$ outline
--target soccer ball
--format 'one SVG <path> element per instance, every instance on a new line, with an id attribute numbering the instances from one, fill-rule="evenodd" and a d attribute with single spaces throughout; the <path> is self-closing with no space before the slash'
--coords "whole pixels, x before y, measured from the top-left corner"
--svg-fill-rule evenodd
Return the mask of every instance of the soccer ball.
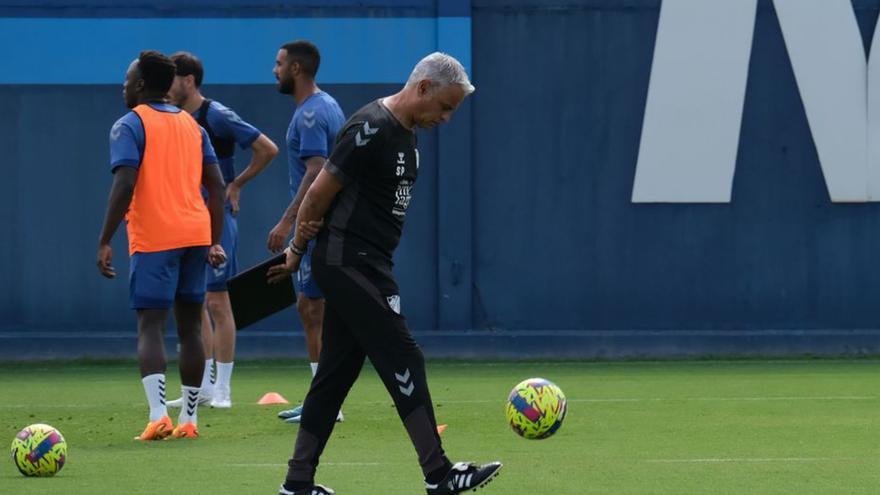
<path id="1" fill-rule="evenodd" d="M 67 452 L 67 445 L 61 433 L 51 426 L 44 424 L 33 424 L 21 430 L 12 442 L 11 451 L 13 461 L 20 472 L 26 476 L 50 477 L 54 475 L 61 470 L 65 463 Z"/>
<path id="2" fill-rule="evenodd" d="M 540 378 L 531 378 L 520 383 L 512 390 L 509 396 L 506 408 L 507 421 L 517 434 L 527 439 L 545 439 L 556 433 L 561 426 L 566 414 L 567 408 L 565 395 L 558 386 L 547 380 Z"/>

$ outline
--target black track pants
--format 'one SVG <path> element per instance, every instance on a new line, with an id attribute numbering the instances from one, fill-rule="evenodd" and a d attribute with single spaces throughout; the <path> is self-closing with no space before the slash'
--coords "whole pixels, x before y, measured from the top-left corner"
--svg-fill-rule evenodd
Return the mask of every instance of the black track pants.
<path id="1" fill-rule="evenodd" d="M 425 474 L 441 468 L 449 462 L 442 449 L 426 378 L 424 357 L 400 313 L 400 302 L 397 286 L 389 270 L 381 270 L 367 265 L 352 267 L 329 266 L 316 261 L 311 269 L 325 297 L 325 312 L 319 368 L 304 402 L 302 419 L 293 456 L 289 462 L 288 481 L 312 482 L 319 458 L 333 430 L 337 414 L 348 392 L 358 377 L 366 356 L 370 359 L 391 396 L 419 457 L 419 462 Z"/>

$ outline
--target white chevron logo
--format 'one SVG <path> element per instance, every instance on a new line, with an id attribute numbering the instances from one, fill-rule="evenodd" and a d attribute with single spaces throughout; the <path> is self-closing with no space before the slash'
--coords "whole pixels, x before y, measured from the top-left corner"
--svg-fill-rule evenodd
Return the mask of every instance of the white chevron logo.
<path id="1" fill-rule="evenodd" d="M 410 373 L 409 369 L 406 369 L 403 375 L 395 373 L 395 377 L 400 384 L 399 389 L 403 394 L 409 397 L 412 393 L 414 389 L 414 383 L 410 381 Z"/>
<path id="2" fill-rule="evenodd" d="M 404 388 L 403 386 L 399 386 L 400 392 L 409 397 L 412 393 L 414 389 L 414 383 L 410 383 L 408 387 Z"/>
<path id="3" fill-rule="evenodd" d="M 304 118 L 303 123 L 308 128 L 313 128 L 316 122 L 315 115 L 316 117 L 316 110 L 309 111 L 303 110 L 302 114 Z"/>
<path id="4" fill-rule="evenodd" d="M 359 147 L 363 146 L 369 143 L 370 139 L 369 137 L 375 134 L 379 131 L 379 128 L 371 128 L 368 122 L 365 121 L 362 129 L 356 136 L 356 146 Z M 363 137 L 366 136 L 366 139 Z"/>
<path id="5" fill-rule="evenodd" d="M 213 269 L 214 276 L 219 278 L 223 276 L 225 272 L 226 268 L 226 262 L 225 262 Z"/>
<path id="6" fill-rule="evenodd" d="M 123 124 L 120 122 L 116 122 L 111 129 L 110 140 L 115 141 L 120 137 Z"/>
<path id="7" fill-rule="evenodd" d="M 410 372 L 407 368 L 402 376 L 400 375 L 395 373 L 395 378 L 402 383 L 406 384 L 409 381 L 410 377 Z"/>

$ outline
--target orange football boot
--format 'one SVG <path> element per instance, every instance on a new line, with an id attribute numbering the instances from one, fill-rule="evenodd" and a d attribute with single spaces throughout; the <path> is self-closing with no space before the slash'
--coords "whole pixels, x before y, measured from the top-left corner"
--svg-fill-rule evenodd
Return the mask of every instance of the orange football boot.
<path id="1" fill-rule="evenodd" d="M 199 438 L 199 433 L 196 424 L 190 422 L 188 423 L 178 424 L 178 426 L 173 429 L 173 431 L 168 439 L 173 438 Z"/>
<path id="2" fill-rule="evenodd" d="M 171 420 L 167 415 L 158 420 L 149 422 L 142 434 L 134 438 L 135 440 L 142 441 L 148 441 L 161 440 L 166 438 L 172 434 L 173 424 Z"/>

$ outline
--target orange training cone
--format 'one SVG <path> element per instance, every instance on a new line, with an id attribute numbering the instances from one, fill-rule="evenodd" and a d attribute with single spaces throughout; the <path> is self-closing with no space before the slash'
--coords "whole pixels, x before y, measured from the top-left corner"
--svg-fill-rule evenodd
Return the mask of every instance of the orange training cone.
<path id="1" fill-rule="evenodd" d="M 444 424 L 442 424 L 437 426 L 437 430 L 438 434 L 441 434 L 447 429 L 448 425 Z"/>
<path id="2" fill-rule="evenodd" d="M 273 392 L 270 392 L 263 395 L 261 399 L 258 402 L 259 405 L 284 404 L 290 404 L 284 397 L 277 393 Z"/>

